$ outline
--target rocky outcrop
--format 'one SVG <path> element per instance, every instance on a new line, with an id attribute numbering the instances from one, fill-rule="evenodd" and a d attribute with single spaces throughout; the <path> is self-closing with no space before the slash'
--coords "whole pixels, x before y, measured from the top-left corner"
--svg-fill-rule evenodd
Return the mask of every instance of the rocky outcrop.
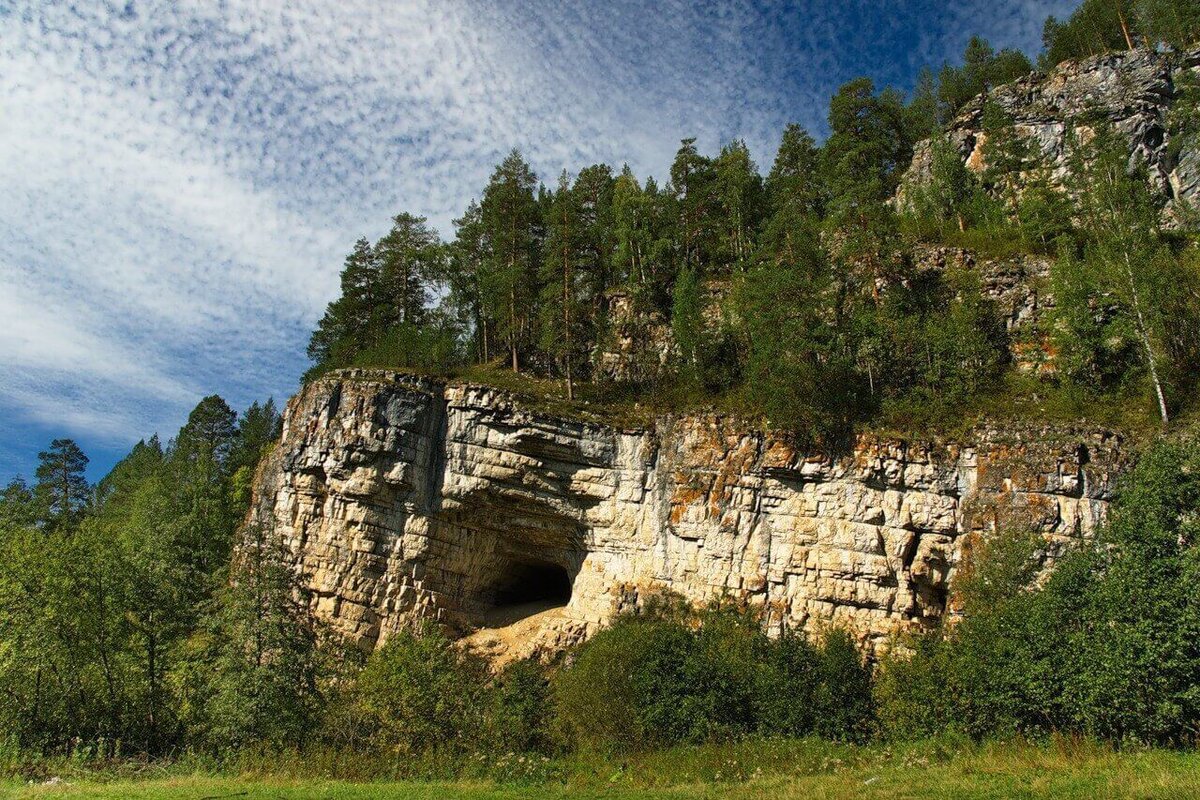
<path id="1" fill-rule="evenodd" d="M 580 639 L 651 594 L 665 589 L 697 602 L 727 594 L 761 608 L 771 629 L 846 625 L 874 644 L 895 630 L 932 624 L 946 609 L 949 582 L 967 535 L 1014 520 L 1037 527 L 1052 545 L 1089 534 L 1103 517 L 1114 477 L 1123 467 L 1119 436 L 1099 430 L 1067 429 L 979 430 L 959 443 L 914 443 L 873 436 L 860 436 L 849 453 L 835 456 L 796 448 L 785 439 L 708 415 L 665 418 L 646 430 L 627 430 L 555 417 L 495 388 L 436 382 L 395 373 L 344 371 L 308 384 L 288 405 L 282 439 L 259 471 L 253 517 L 274 526 L 309 588 L 316 613 L 363 646 L 372 646 L 398 627 L 429 617 L 465 634 L 500 606 L 531 601 L 566 604 L 526 641 L 528 652 L 551 651 Z"/>
<path id="2" fill-rule="evenodd" d="M 1053 374 L 1055 367 L 1055 354 L 1049 334 L 1051 325 L 1050 314 L 1056 304 L 1050 288 L 1051 261 L 1048 257 L 1028 254 L 1019 254 L 1001 258 L 986 258 L 964 248 L 919 244 L 912 249 L 913 262 L 917 271 L 930 270 L 940 272 L 955 270 L 972 272 L 978 277 L 981 294 L 992 303 L 1007 332 L 1008 345 L 1013 364 L 1021 372 L 1043 375 Z"/>
<path id="3" fill-rule="evenodd" d="M 1108 122 L 1128 140 L 1131 157 L 1147 165 L 1152 183 L 1167 201 L 1168 215 L 1183 202 L 1193 207 L 1200 203 L 1200 149 L 1195 141 L 1172 141 L 1171 111 L 1180 94 L 1178 88 L 1184 80 L 1200 80 L 1200 49 L 1182 53 L 1165 53 L 1149 50 L 1134 50 L 1063 63 L 1046 73 L 1036 72 L 993 90 L 988 96 L 1012 118 L 1017 133 L 1035 146 L 1055 183 L 1065 186 L 1069 168 L 1071 129 L 1085 139 L 1100 121 Z M 969 168 L 979 171 L 985 167 L 983 113 L 983 96 L 970 103 L 948 127 L 947 135 Z M 928 180 L 932 158 L 929 141 L 917 145 L 913 162 L 902 183 L 900 203 L 907 189 Z"/>
<path id="4" fill-rule="evenodd" d="M 599 379 L 615 382 L 642 383 L 656 380 L 669 369 L 669 363 L 675 351 L 675 344 L 669 324 L 658 311 L 645 312 L 637 308 L 634 296 L 627 291 L 617 290 L 609 293 L 607 299 L 608 331 L 593 353 L 594 372 Z"/>

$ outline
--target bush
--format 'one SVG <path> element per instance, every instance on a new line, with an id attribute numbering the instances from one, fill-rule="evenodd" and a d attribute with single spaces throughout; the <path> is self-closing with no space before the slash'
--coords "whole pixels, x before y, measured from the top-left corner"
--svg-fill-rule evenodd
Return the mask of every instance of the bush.
<path id="1" fill-rule="evenodd" d="M 390 747 L 401 753 L 414 754 L 436 749 L 464 750 L 480 741 L 486 728 L 485 720 L 487 673 L 481 660 L 466 655 L 439 631 L 430 627 L 418 632 L 404 630 L 392 635 L 383 647 L 372 654 L 356 681 L 353 691 L 353 701 L 364 723 L 368 725 L 374 745 Z"/>
<path id="2" fill-rule="evenodd" d="M 873 724 L 872 671 L 850 634 L 844 630 L 834 629 L 826 633 L 820 645 L 814 702 L 815 733 L 828 739 L 862 741 L 869 737 Z"/>
<path id="3" fill-rule="evenodd" d="M 807 735 L 813 731 L 816 723 L 815 692 L 816 686 L 813 678 L 819 668 L 820 653 L 805 636 L 787 631 L 766 653 L 760 679 L 760 685 L 756 712 L 761 732 L 765 734 L 795 737 Z"/>
<path id="4" fill-rule="evenodd" d="M 551 749 L 552 743 L 550 734 L 553 708 L 551 704 L 549 686 L 544 669 L 536 661 L 524 660 L 509 665 L 498 677 L 492 689 L 488 713 L 488 736 L 491 747 L 495 752 L 544 752 Z"/>
<path id="5" fill-rule="evenodd" d="M 1200 552 L 1195 549 L 1200 538 L 1200 448 L 1194 440 L 1156 444 L 1122 483 L 1107 526 L 1094 539 L 1061 556 L 1047 578 L 1035 581 L 1044 545 L 1037 535 L 1017 532 L 993 537 L 967 559 L 955 584 L 965 618 L 913 646 L 911 655 L 886 658 L 876 692 L 883 729 L 893 735 L 932 733 L 947 726 L 977 738 L 1014 735 L 1043 736 L 1059 732 L 1147 744 L 1193 745 L 1200 722 L 1200 614 Z"/>
<path id="6" fill-rule="evenodd" d="M 859 740 L 871 729 L 870 671 L 849 635 L 833 630 L 818 649 L 797 634 L 771 641 L 752 616 L 723 609 L 709 609 L 693 618 L 626 619 L 597 635 L 580 649 L 574 663 L 555 677 L 555 699 L 559 723 L 570 742 L 584 749 L 625 751 L 736 738 L 754 733 L 800 736 L 818 731 L 832 738 Z"/>
<path id="7" fill-rule="evenodd" d="M 937 735 L 952 727 L 953 713 L 953 700 L 946 688 L 949 671 L 947 657 L 948 648 L 943 638 L 933 635 L 922 635 L 907 641 L 897 641 L 881 660 L 874 691 L 880 731 L 888 739 L 907 740 Z"/>

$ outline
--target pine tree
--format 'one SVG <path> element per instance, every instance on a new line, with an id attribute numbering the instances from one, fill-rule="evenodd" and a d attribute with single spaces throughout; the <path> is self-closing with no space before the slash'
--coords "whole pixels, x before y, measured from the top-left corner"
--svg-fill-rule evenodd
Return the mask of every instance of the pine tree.
<path id="1" fill-rule="evenodd" d="M 580 223 L 580 269 L 586 284 L 587 300 L 591 307 L 590 312 L 593 317 L 601 315 L 605 310 L 603 306 L 608 292 L 615 282 L 612 273 L 612 257 L 615 247 L 613 209 L 614 178 L 610 167 L 602 163 L 584 168 L 576 178 L 572 191 L 576 199 Z"/>
<path id="2" fill-rule="evenodd" d="M 613 184 L 613 201 L 614 248 L 612 256 L 612 269 L 614 281 L 627 282 L 644 289 L 649 282 L 648 267 L 652 266 L 649 256 L 651 247 L 650 224 L 646 195 L 627 163 Z"/>
<path id="3" fill-rule="evenodd" d="M 330 304 L 310 340 L 307 353 L 317 369 L 329 366 L 343 366 L 350 363 L 359 351 L 375 343 L 373 325 L 377 317 L 382 300 L 381 293 L 382 266 L 378 254 L 367 238 L 360 238 L 347 258 L 341 276 L 341 296 Z"/>
<path id="4" fill-rule="evenodd" d="M 937 79 L 929 66 L 923 66 L 920 71 L 913 91 L 913 95 L 906 109 L 910 139 L 917 141 L 930 137 L 939 129 L 942 119 L 939 109 Z"/>
<path id="5" fill-rule="evenodd" d="M 793 123 L 786 128 L 772 168 L 765 182 L 765 193 L 769 214 L 761 238 L 758 260 L 774 264 L 778 268 L 801 263 L 808 255 L 817 234 L 824 199 L 819 172 L 819 153 L 811 136 L 800 126 Z"/>
<path id="6" fill-rule="evenodd" d="M 750 265 L 754 242 L 763 214 L 763 183 L 744 141 L 737 140 L 725 146 L 713 164 L 714 172 L 714 192 L 717 210 L 719 257 L 740 273 Z"/>
<path id="7" fill-rule="evenodd" d="M 572 189 L 568 174 L 564 169 L 551 204 L 546 223 L 547 234 L 542 262 L 542 282 L 544 287 L 541 300 L 542 326 L 541 347 L 558 362 L 566 380 L 568 400 L 574 400 L 575 365 L 581 346 L 584 310 L 580 298 L 579 266 L 583 256 L 585 233 L 579 194 Z"/>
<path id="8" fill-rule="evenodd" d="M 786 127 L 772 168 L 764 183 L 766 203 L 771 214 L 776 214 L 785 208 L 791 208 L 804 215 L 819 215 L 823 212 L 824 193 L 819 172 L 819 152 L 813 139 L 803 127 L 794 122 Z"/>
<path id="9" fill-rule="evenodd" d="M 482 287 L 488 261 L 488 244 L 480 206 L 472 199 L 462 217 L 454 220 L 455 238 L 449 248 L 447 267 L 448 306 L 471 330 L 474 342 L 475 358 L 478 363 L 485 363 L 490 360 L 491 351 L 490 344 L 496 329 L 495 321 L 485 311 Z"/>
<path id="10" fill-rule="evenodd" d="M 496 320 L 497 334 L 507 342 L 513 372 L 520 371 L 520 356 L 527 343 L 535 294 L 536 258 L 538 239 L 539 210 L 534 193 L 537 182 L 536 177 L 520 153 L 514 149 L 495 170 L 485 190 L 481 207 L 482 222 L 489 244 L 485 271 L 480 282 L 485 312 Z"/>
<path id="11" fill-rule="evenodd" d="M 867 288 L 877 306 L 881 285 L 897 278 L 900 264 L 896 256 L 897 234 L 895 214 L 888 202 L 895 189 L 899 174 L 911 158 L 911 143 L 907 138 L 903 122 L 903 108 L 896 97 L 887 93 L 876 95 L 870 78 L 860 78 L 843 85 L 831 100 L 829 118 L 831 133 L 822 150 L 823 170 L 831 198 L 827 221 L 837 259 L 844 265 L 848 297 Z"/>
<path id="12" fill-rule="evenodd" d="M 39 462 L 35 473 L 37 480 L 33 491 L 40 507 L 41 520 L 46 528 L 67 531 L 77 525 L 90 500 L 91 489 L 84 474 L 89 459 L 72 439 L 54 439 L 48 450 L 38 453 Z"/>
<path id="13" fill-rule="evenodd" d="M 712 248 L 713 223 L 712 219 L 714 200 L 713 193 L 714 172 L 712 162 L 699 154 L 695 146 L 695 138 L 683 139 L 670 170 L 671 180 L 670 188 L 675 202 L 676 219 L 675 232 L 678 244 L 680 270 L 689 269 L 697 274 L 708 262 Z"/>
<path id="14" fill-rule="evenodd" d="M 169 456 L 169 468 L 172 474 L 174 515 L 178 528 L 177 543 L 187 554 L 189 566 L 195 577 L 197 593 L 206 592 L 205 586 L 225 563 L 230 551 L 235 515 L 230 489 L 230 458 L 236 439 L 236 414 L 220 396 L 212 395 L 201 400 L 193 410 L 175 440 Z"/>
<path id="15" fill-rule="evenodd" d="M 8 530 L 14 530 L 33 526 L 37 519 L 37 508 L 33 491 L 21 476 L 15 476 L 0 492 L 0 538 Z"/>
<path id="16" fill-rule="evenodd" d="M 427 226 L 426 218 L 403 213 L 394 217 L 392 229 L 374 247 L 380 266 L 381 312 L 384 326 L 419 326 L 423 320 L 432 297 L 432 288 L 435 281 L 442 277 L 442 248 L 436 233 Z"/>

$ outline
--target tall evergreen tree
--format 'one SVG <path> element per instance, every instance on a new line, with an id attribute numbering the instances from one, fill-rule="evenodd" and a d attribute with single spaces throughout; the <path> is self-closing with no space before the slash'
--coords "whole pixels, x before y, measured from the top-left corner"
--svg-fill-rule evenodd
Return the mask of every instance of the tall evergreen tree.
<path id="1" fill-rule="evenodd" d="M 937 80 L 931 68 L 924 65 L 920 71 L 910 100 L 906 110 L 910 138 L 915 142 L 928 137 L 941 127 L 942 118 L 939 109 Z"/>
<path id="2" fill-rule="evenodd" d="M 670 188 L 675 202 L 677 242 L 680 270 L 689 269 L 698 274 L 708 262 L 712 248 L 714 191 L 713 185 L 715 176 L 711 160 L 700 155 L 695 145 L 695 138 L 683 139 L 670 170 L 671 181 Z"/>
<path id="3" fill-rule="evenodd" d="M 628 282 L 643 289 L 649 283 L 648 268 L 654 264 L 650 258 L 651 240 L 649 213 L 646 195 L 627 163 L 615 180 L 613 190 L 613 229 L 614 248 L 612 256 L 612 271 L 615 280 Z"/>
<path id="4" fill-rule="evenodd" d="M 536 282 L 539 211 L 534 193 L 537 183 L 536 176 L 519 151 L 514 149 L 494 171 L 483 195 L 481 214 L 489 245 L 481 288 L 486 312 L 496 320 L 497 334 L 507 343 L 513 371 L 520 371 L 520 354 L 527 347 Z"/>
<path id="5" fill-rule="evenodd" d="M 44 525 L 48 528 L 60 530 L 69 530 L 77 524 L 89 502 L 91 490 L 84 473 L 89 459 L 72 439 L 53 439 L 48 450 L 39 453 L 34 494 L 39 504 Z"/>
<path id="6" fill-rule="evenodd" d="M 718 244 L 719 258 L 738 271 L 744 271 L 750 264 L 754 243 L 763 214 L 763 181 L 744 141 L 738 140 L 725 146 L 713 163 L 715 204 L 717 209 Z"/>
<path id="7" fill-rule="evenodd" d="M 574 400 L 575 365 L 581 349 L 584 328 L 583 319 L 585 312 L 581 301 L 579 269 L 583 256 L 585 233 L 579 192 L 573 191 L 568 174 L 564 169 L 553 197 L 546 223 L 547 234 L 542 261 L 542 348 L 558 362 L 566 380 L 568 400 Z"/>
<path id="8" fill-rule="evenodd" d="M 495 321 L 485 309 L 482 284 L 488 261 L 488 243 L 480 206 L 472 199 L 461 218 L 454 220 L 455 238 L 449 248 L 447 263 L 448 304 L 457 316 L 465 322 L 472 334 L 476 362 L 485 363 L 490 359 L 492 350 L 490 345 L 496 329 Z"/>
<path id="9" fill-rule="evenodd" d="M 610 167 L 602 163 L 583 168 L 576 179 L 572 191 L 576 199 L 580 223 L 580 268 L 585 281 L 591 316 L 596 317 L 604 312 L 603 304 L 608 291 L 614 284 L 612 272 L 612 258 L 615 247 L 613 209 L 614 178 Z"/>
<path id="10" fill-rule="evenodd" d="M 350 363 L 357 352 L 376 342 L 373 326 L 381 301 L 382 265 L 378 254 L 367 238 L 360 238 L 347 258 L 341 274 L 341 293 L 339 298 L 330 304 L 310 340 L 307 352 L 309 357 L 318 368 L 325 365 L 341 366 Z"/>
<path id="11" fill-rule="evenodd" d="M 443 251 L 436 232 L 428 227 L 426 218 L 405 212 L 394 217 L 392 228 L 374 247 L 380 263 L 380 293 L 382 324 L 386 327 L 401 325 L 416 326 L 423 321 L 432 296 L 433 283 L 442 278 L 444 272 L 442 261 Z"/>
<path id="12" fill-rule="evenodd" d="M 911 158 L 912 147 L 905 130 L 902 105 L 894 95 L 885 92 L 877 95 L 870 79 L 860 78 L 843 85 L 831 100 L 829 118 L 831 133 L 822 150 L 823 170 L 830 194 L 828 223 L 836 257 L 844 265 L 848 295 L 853 295 L 865 288 L 878 304 L 879 286 L 896 277 L 899 264 L 895 251 L 897 239 L 895 214 L 888 202 L 895 189 L 899 174 Z"/>

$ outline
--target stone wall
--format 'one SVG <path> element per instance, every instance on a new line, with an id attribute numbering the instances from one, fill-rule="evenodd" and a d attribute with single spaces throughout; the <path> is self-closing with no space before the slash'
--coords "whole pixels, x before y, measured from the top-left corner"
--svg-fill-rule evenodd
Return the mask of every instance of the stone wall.
<path id="1" fill-rule="evenodd" d="M 1058 428 L 977 431 L 961 443 L 911 443 L 865 435 L 840 457 L 798 450 L 786 441 L 710 415 L 663 419 L 648 430 L 622 430 L 550 416 L 501 391 L 383 372 L 343 371 L 307 385 L 287 406 L 283 436 L 258 475 L 254 516 L 273 523 L 309 586 L 317 614 L 364 647 L 373 646 L 399 627 L 429 617 L 465 634 L 480 620 L 510 583 L 534 567 L 562 570 L 571 582 L 570 603 L 529 639 L 528 652 L 553 651 L 596 631 L 619 611 L 662 589 L 698 602 L 725 594 L 764 608 L 770 627 L 818 628 L 831 623 L 849 626 L 870 646 L 899 629 L 929 625 L 944 613 L 950 579 L 966 535 L 1014 520 L 1029 522 L 1054 544 L 1089 534 L 1104 515 L 1114 477 L 1124 466 L 1119 437 L 1105 431 Z"/>

